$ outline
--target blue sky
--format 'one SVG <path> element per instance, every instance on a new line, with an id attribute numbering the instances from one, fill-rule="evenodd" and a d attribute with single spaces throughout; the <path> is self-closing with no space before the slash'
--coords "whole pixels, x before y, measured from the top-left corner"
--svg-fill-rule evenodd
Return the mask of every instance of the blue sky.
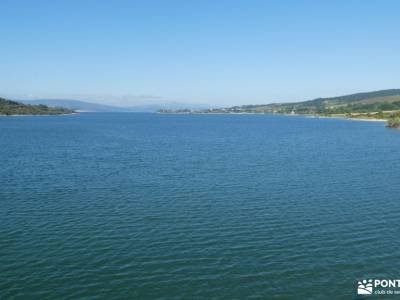
<path id="1" fill-rule="evenodd" d="M 195 102 L 223 105 L 292 101 L 388 88 L 400 88 L 400 17 L 400 1 L 312 1 L 200 0 L 196 1 L 180 0 L 103 1 L 99 0 L 38 1 L 1 0 L 0 39 L 0 95 L 16 98 L 77 98 L 106 103 L 127 104 L 163 101 Z"/>

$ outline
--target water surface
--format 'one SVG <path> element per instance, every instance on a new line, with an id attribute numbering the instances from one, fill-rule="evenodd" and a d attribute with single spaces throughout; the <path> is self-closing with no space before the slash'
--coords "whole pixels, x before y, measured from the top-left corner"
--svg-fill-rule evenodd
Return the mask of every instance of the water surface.
<path id="1" fill-rule="evenodd" d="M 367 278 L 399 279 L 400 243 L 396 236 L 400 229 L 400 132 L 385 128 L 382 123 L 256 115 L 167 115 L 124 113 L 87 114 L 47 117 L 0 117 L 0 299 L 356 299 L 356 280 Z"/>

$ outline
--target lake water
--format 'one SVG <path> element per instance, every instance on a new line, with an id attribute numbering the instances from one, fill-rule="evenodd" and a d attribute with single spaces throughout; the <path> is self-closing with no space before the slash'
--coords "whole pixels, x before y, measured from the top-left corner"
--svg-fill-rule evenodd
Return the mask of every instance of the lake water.
<path id="1" fill-rule="evenodd" d="M 0 117 L 0 299 L 356 299 L 356 284 L 359 279 L 378 278 L 399 279 L 400 240 L 400 131 L 386 129 L 383 123 L 295 117 L 252 115 L 167 115 L 124 113 L 88 113 L 70 116 L 48 117 Z"/>

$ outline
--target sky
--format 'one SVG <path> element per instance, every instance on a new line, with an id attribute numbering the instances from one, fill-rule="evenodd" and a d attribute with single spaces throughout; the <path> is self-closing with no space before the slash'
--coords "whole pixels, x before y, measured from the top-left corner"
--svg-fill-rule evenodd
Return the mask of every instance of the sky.
<path id="1" fill-rule="evenodd" d="M 0 96 L 16 99 L 45 98 L 62 98 L 87 100 L 100 103 L 127 105 L 169 101 L 193 103 L 205 103 L 217 106 L 295 101 L 391 88 L 400 88 L 400 1 L 350 0 L 343 1 L 265 0 L 180 0 L 103 1 L 99 0 L 56 0 L 40 1 L 0 0 L 0 37 Z"/>

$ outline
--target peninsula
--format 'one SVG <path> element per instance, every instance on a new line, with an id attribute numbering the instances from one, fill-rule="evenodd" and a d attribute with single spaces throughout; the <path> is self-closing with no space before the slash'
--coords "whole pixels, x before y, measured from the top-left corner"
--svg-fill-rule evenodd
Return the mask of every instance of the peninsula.
<path id="1" fill-rule="evenodd" d="M 334 117 L 369 120 L 387 120 L 388 127 L 400 127 L 400 89 L 390 89 L 384 90 L 326 98 L 321 98 L 300 102 L 278 103 L 251 105 L 235 106 L 224 108 L 218 108 L 198 110 L 190 110 L 186 109 L 178 110 L 159 110 L 158 113 L 172 113 L 219 114 L 265 114 L 304 115 L 320 117 Z"/>
<path id="2" fill-rule="evenodd" d="M 14 101 L 8 100 L 0 97 L 0 115 L 4 115 L 8 116 L 15 115 L 54 115 L 71 114 L 75 112 L 72 110 L 60 107 L 55 108 L 49 107 L 45 105 L 29 105 Z"/>

